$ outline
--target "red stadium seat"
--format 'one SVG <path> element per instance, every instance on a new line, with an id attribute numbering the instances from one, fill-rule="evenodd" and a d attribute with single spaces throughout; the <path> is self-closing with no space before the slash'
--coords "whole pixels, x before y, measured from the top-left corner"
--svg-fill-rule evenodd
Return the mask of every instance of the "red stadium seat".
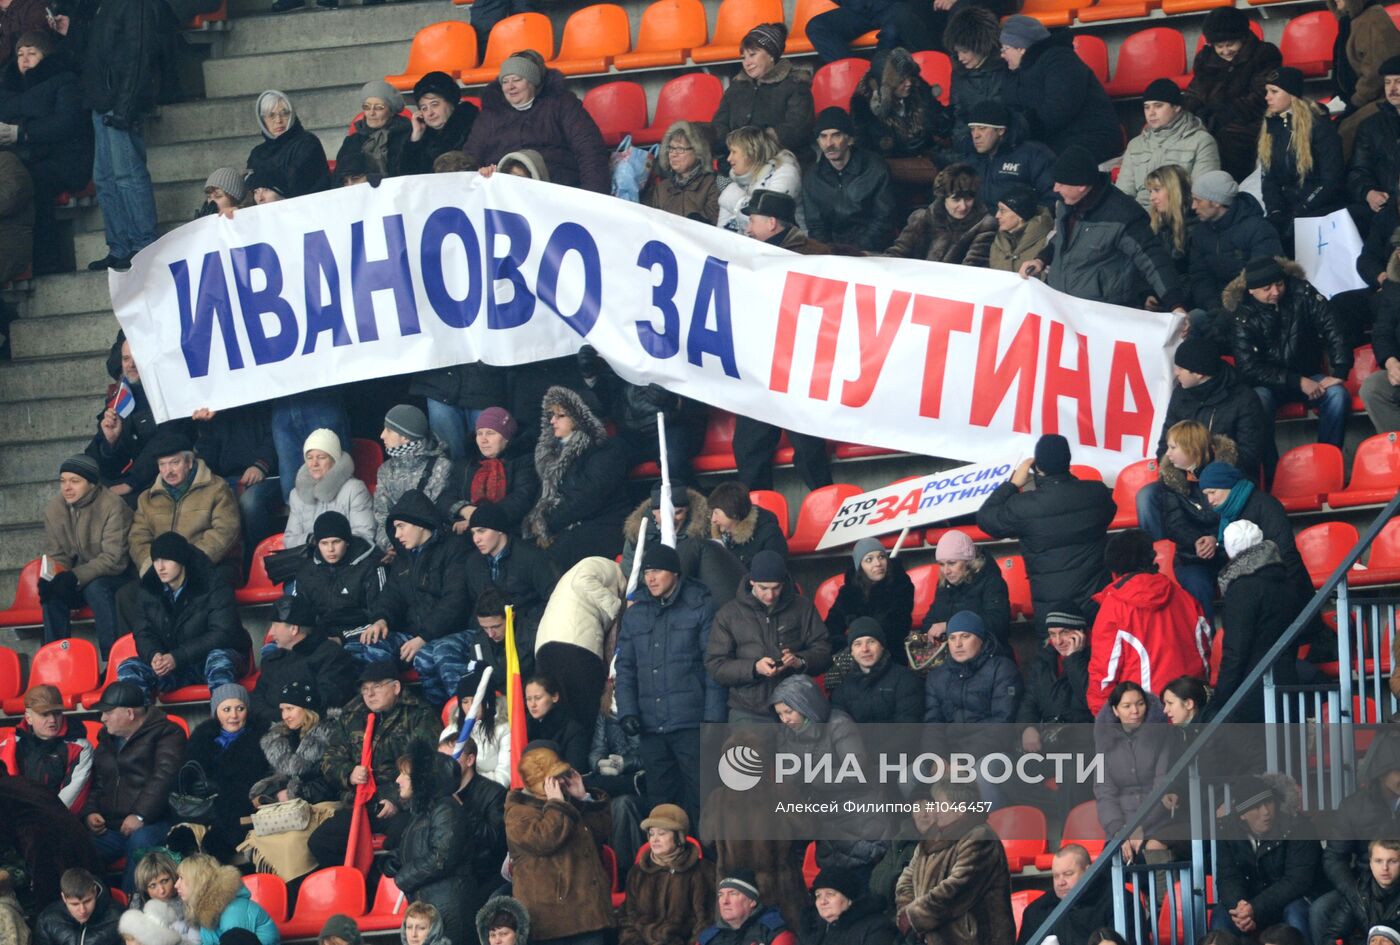
<path id="1" fill-rule="evenodd" d="M 226 29 L 228 16 L 227 7 L 227 0 L 222 0 L 218 8 L 208 14 L 197 14 L 183 27 L 184 31 L 193 32 L 216 31 Z"/>
<path id="2" fill-rule="evenodd" d="M 1158 567 L 1158 571 L 1175 581 L 1174 563 L 1176 552 L 1176 544 L 1169 539 L 1154 542 L 1155 562 Z"/>
<path id="3" fill-rule="evenodd" d="M 709 414 L 705 436 L 700 454 L 693 460 L 692 465 L 696 471 L 713 472 L 732 470 L 737 466 L 732 447 L 735 421 L 734 414 L 712 409 Z"/>
<path id="4" fill-rule="evenodd" d="M 1075 844 L 1083 846 L 1094 859 L 1101 853 L 1106 843 L 1106 834 L 1097 814 L 1096 802 L 1092 799 L 1083 802 L 1072 808 L 1066 817 L 1061 833 L 1060 846 Z M 1052 865 L 1053 853 L 1048 853 L 1036 859 L 1037 868 L 1048 871 Z"/>
<path id="5" fill-rule="evenodd" d="M 620 909 L 625 901 L 625 890 L 620 886 L 617 857 L 611 846 L 604 844 L 598 849 L 604 870 L 610 876 L 610 892 L 613 908 Z"/>
<path id="6" fill-rule="evenodd" d="M 1073 48 L 1080 59 L 1091 68 L 1101 84 L 1107 85 L 1109 81 L 1109 57 L 1106 42 L 1100 37 L 1082 33 L 1074 35 L 1073 42 Z"/>
<path id="7" fill-rule="evenodd" d="M 41 646 L 32 659 L 25 691 L 42 684 L 53 685 L 60 691 L 65 709 L 75 708 L 78 697 L 96 687 L 99 680 L 99 657 L 96 647 L 89 641 L 77 637 L 55 641 Z M 18 714 L 24 711 L 23 696 L 18 695 L 4 700 L 3 709 L 8 714 Z"/>
<path id="8" fill-rule="evenodd" d="M 1352 411 L 1361 412 L 1366 408 L 1360 397 L 1360 389 L 1362 384 L 1370 375 L 1379 371 L 1373 348 L 1370 344 L 1355 348 L 1353 365 L 1345 382 L 1346 389 L 1352 394 Z"/>
<path id="9" fill-rule="evenodd" d="M 571 14 L 565 24 L 558 57 L 546 64 L 566 75 L 598 74 L 607 72 L 614 57 L 630 50 L 630 25 L 626 11 L 616 4 L 604 3 L 584 7 Z"/>
<path id="10" fill-rule="evenodd" d="M 1280 501 L 1286 511 L 1295 512 L 1320 510 L 1328 494 L 1342 489 L 1344 484 L 1344 463 L 1341 451 L 1331 444 L 1305 444 L 1289 450 L 1279 459 L 1271 494 Z"/>
<path id="11" fill-rule="evenodd" d="M 1096 468 L 1091 466 L 1075 464 L 1070 466 L 1070 473 L 1077 479 L 1084 481 L 1088 481 L 1103 482 L 1103 474 Z"/>
<path id="12" fill-rule="evenodd" d="M 377 472 L 383 461 L 383 453 L 381 445 L 378 441 L 362 438 L 356 438 L 351 441 L 350 451 L 354 464 L 354 474 L 356 478 L 365 483 L 371 495 L 376 491 L 377 481 Z"/>
<path id="13" fill-rule="evenodd" d="M 0 613 L 0 627 L 21 628 L 43 626 L 42 608 L 38 596 L 38 583 L 41 560 L 36 558 L 25 565 L 19 574 L 14 598 L 9 608 Z"/>
<path id="14" fill-rule="evenodd" d="M 1020 555 L 1011 555 L 998 561 L 1004 579 L 1008 585 L 1009 597 L 1013 619 L 1022 618 L 1029 619 L 1034 616 L 1030 584 L 1024 560 Z"/>
<path id="15" fill-rule="evenodd" d="M 1217 684 L 1220 667 L 1223 661 L 1223 646 L 1227 628 L 1222 626 L 1218 628 L 1211 638 L 1212 646 L 1208 661 L 1208 677 L 1207 682 L 1211 687 Z"/>
<path id="16" fill-rule="evenodd" d="M 914 604 L 911 616 L 911 628 L 917 628 L 921 626 L 935 598 L 940 569 L 935 563 L 912 568 L 907 573 L 914 586 Z M 891 640 L 889 646 L 901 646 L 902 642 Z"/>
<path id="17" fill-rule="evenodd" d="M 1148 85 L 1157 78 L 1175 78 L 1186 73 L 1186 56 L 1184 40 L 1179 30 L 1165 27 L 1153 27 L 1130 34 L 1119 47 L 1116 67 L 1111 80 L 1106 87 L 1110 95 L 1116 97 L 1135 97 L 1141 95 Z M 1087 19 L 1082 10 L 1079 19 Z"/>
<path id="18" fill-rule="evenodd" d="M 278 599 L 282 593 L 280 585 L 274 584 L 268 575 L 265 558 L 270 554 L 284 549 L 284 533 L 278 533 L 262 540 L 255 549 L 250 577 L 244 586 L 235 591 L 235 600 L 242 605 L 270 603 Z"/>
<path id="19" fill-rule="evenodd" d="M 510 16 L 496 23 L 490 32 L 485 53 L 480 68 L 464 70 L 459 78 L 463 85 L 473 85 L 491 82 L 497 79 L 501 63 L 514 53 L 526 49 L 532 49 L 547 60 L 553 56 L 554 48 L 553 26 L 549 18 L 541 13 L 530 12 Z"/>
<path id="20" fill-rule="evenodd" d="M 1383 584 L 1400 583 L 1400 518 L 1393 518 L 1385 524 L 1371 546 L 1367 569 L 1364 573 L 1355 572 L 1348 578 L 1353 584 Z"/>
<path id="21" fill-rule="evenodd" d="M 24 691 L 22 671 L 19 656 L 17 652 L 7 647 L 0 647 L 0 702 L 11 700 L 21 696 Z"/>
<path id="22" fill-rule="evenodd" d="M 1346 489 L 1328 494 L 1327 501 L 1332 508 L 1336 508 L 1385 503 L 1400 489 L 1400 437 L 1394 431 L 1369 437 L 1359 445 L 1353 458 L 1351 477 Z"/>
<path id="23" fill-rule="evenodd" d="M 921 51 L 913 54 L 914 61 L 919 65 L 921 77 L 934 88 L 936 96 L 943 105 L 948 106 L 950 99 L 952 76 L 952 65 L 948 54 L 940 51 Z"/>
<path id="24" fill-rule="evenodd" d="M 656 0 L 643 11 L 636 42 L 631 52 L 614 57 L 614 66 L 620 71 L 682 65 L 689 55 L 690 50 L 705 45 L 708 36 L 706 14 L 701 0 Z"/>
<path id="25" fill-rule="evenodd" d="M 823 581 L 817 588 L 812 597 L 812 602 L 822 619 L 826 620 L 845 581 L 845 574 L 838 574 Z"/>
<path id="26" fill-rule="evenodd" d="M 304 879 L 298 893 L 294 912 L 288 921 L 278 926 L 283 939 L 316 937 L 328 916 L 339 913 L 356 919 L 365 913 L 365 887 L 364 876 L 352 866 L 330 866 L 312 873 Z"/>
<path id="27" fill-rule="evenodd" d="M 381 875 L 373 904 L 366 916 L 356 919 L 356 923 L 363 932 L 394 930 L 400 928 L 409 902 L 407 897 L 400 892 L 393 878 Z"/>
<path id="28" fill-rule="evenodd" d="M 1185 931 L 1185 925 L 1182 906 L 1182 888 L 1179 880 L 1173 883 L 1173 895 L 1164 895 L 1160 905 L 1157 933 L 1156 945 L 1172 945 L 1176 942 L 1195 940 Z M 1205 881 L 1205 895 L 1208 902 L 1213 901 L 1213 876 L 1207 875 Z M 1197 925 L 1204 924 L 1206 916 L 1197 916 Z M 1173 935 L 1173 928 L 1177 929 L 1175 939 Z"/>
<path id="29" fill-rule="evenodd" d="M 1315 587 L 1320 587 L 1359 541 L 1358 530 L 1347 522 L 1325 522 L 1304 529 L 1296 535 L 1297 548 Z"/>
<path id="30" fill-rule="evenodd" d="M 183 731 L 184 735 L 188 739 L 191 733 L 189 723 L 183 717 L 172 714 L 167 714 L 167 718 L 174 724 Z M 202 701 L 208 701 L 207 697 Z"/>
<path id="31" fill-rule="evenodd" d="M 95 747 L 99 737 L 104 728 L 103 724 L 99 721 L 94 719 L 87 719 L 82 722 L 85 734 L 85 737 L 89 744 Z"/>
<path id="32" fill-rule="evenodd" d="M 117 680 L 117 671 L 122 661 L 138 656 L 133 634 L 128 633 L 118 638 L 109 653 L 106 672 L 101 684 L 92 690 L 81 695 L 78 699 L 78 704 L 85 709 L 92 709 L 100 698 L 106 687 Z"/>
<path id="33" fill-rule="evenodd" d="M 1082 23 L 1101 22 L 1145 17 L 1158 5 L 1157 0 L 1099 0 L 1092 6 L 1081 6 L 1077 12 L 1077 19 Z"/>
<path id="34" fill-rule="evenodd" d="M 819 488 L 809 493 L 804 499 L 799 511 L 797 523 L 789 542 L 789 554 L 794 555 L 809 554 L 813 552 L 844 501 L 863 492 L 857 485 L 841 483 Z"/>
<path id="35" fill-rule="evenodd" d="M 711 121 L 720 103 L 723 93 L 722 84 L 716 76 L 698 72 L 675 77 L 667 82 L 658 93 L 655 115 L 650 125 L 633 133 L 634 143 L 644 145 L 659 143 L 671 125 L 680 119 L 702 124 Z"/>
<path id="36" fill-rule="evenodd" d="M 269 873 L 254 873 L 243 876 L 243 884 L 249 891 L 252 901 L 263 908 L 277 925 L 286 923 L 288 907 L 288 891 L 285 881 L 279 876 Z"/>
<path id="37" fill-rule="evenodd" d="M 1044 813 L 1037 808 L 1024 805 L 1016 805 L 1001 808 L 991 813 L 987 819 L 987 824 L 1001 840 L 1011 872 L 1015 873 L 1034 865 L 1037 856 L 1046 852 L 1048 840 L 1047 822 Z"/>
<path id="38" fill-rule="evenodd" d="M 596 86 L 588 90 L 583 99 L 583 106 L 598 126 L 606 145 L 613 148 L 627 135 L 647 127 L 647 101 L 645 92 L 640 84 L 628 81 L 615 81 Z"/>
<path id="39" fill-rule="evenodd" d="M 1045 894 L 1045 890 L 1039 889 L 1029 889 L 1027 890 L 1018 890 L 1011 893 L 1011 908 L 1017 936 L 1020 935 L 1024 913 L 1028 906 Z"/>
<path id="40" fill-rule="evenodd" d="M 1138 524 L 1136 505 L 1136 498 L 1139 491 L 1148 484 L 1158 480 L 1158 470 L 1156 460 L 1148 459 L 1131 464 L 1120 472 L 1113 487 L 1113 498 L 1118 511 L 1109 528 L 1114 529 L 1135 528 Z"/>
<path id="41" fill-rule="evenodd" d="M 716 17 L 715 27 L 708 43 L 691 50 L 691 60 L 696 63 L 710 63 L 738 59 L 740 55 L 740 42 L 747 33 L 759 24 L 784 21 L 785 17 L 781 0 L 721 0 Z"/>
<path id="42" fill-rule="evenodd" d="M 790 526 L 789 507 L 786 499 L 781 493 L 771 490 L 754 490 L 749 493 L 751 503 L 774 514 L 786 539 Z"/>
<path id="43" fill-rule="evenodd" d="M 1306 77 L 1320 77 L 1328 75 L 1331 71 L 1334 46 L 1338 35 L 1338 21 L 1328 10 L 1316 10 L 1294 16 L 1286 22 L 1279 45 L 1284 65 L 1299 69 Z"/>
<path id="44" fill-rule="evenodd" d="M 400 91 L 412 90 L 415 85 L 425 74 L 435 71 L 444 71 L 455 78 L 465 71 L 473 69 L 477 66 L 477 38 L 475 29 L 466 21 L 444 21 L 421 28 L 413 37 L 405 73 L 385 76 L 385 81 Z"/>
<path id="45" fill-rule="evenodd" d="M 940 538 L 949 531 L 956 530 L 965 534 L 974 542 L 990 542 L 995 540 L 974 524 L 968 523 L 929 529 L 925 532 L 925 542 L 931 546 L 936 545 Z"/>
<path id="46" fill-rule="evenodd" d="M 870 68 L 870 63 L 867 59 L 847 58 L 825 64 L 814 75 L 811 88 L 814 101 L 814 109 L 818 114 L 825 108 L 833 105 L 849 111 L 850 101 L 853 91 Z"/>

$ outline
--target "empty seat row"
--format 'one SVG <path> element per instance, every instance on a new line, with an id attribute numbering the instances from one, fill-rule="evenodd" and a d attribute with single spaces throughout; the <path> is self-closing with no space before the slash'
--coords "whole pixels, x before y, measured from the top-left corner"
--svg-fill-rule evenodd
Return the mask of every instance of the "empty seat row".
<path id="1" fill-rule="evenodd" d="M 256 873 L 242 877 L 251 899 L 264 909 L 276 924 L 282 939 L 316 938 L 328 917 L 338 914 L 350 916 L 362 932 L 383 932 L 401 927 L 408 900 L 389 876 L 380 876 L 373 904 L 366 910 L 365 877 L 353 867 L 333 866 L 314 871 L 302 880 L 297 893 L 295 909 L 289 909 L 289 893 L 286 883 L 278 876 L 268 873 Z"/>
<path id="2" fill-rule="evenodd" d="M 1323 522 L 1304 529 L 1296 535 L 1296 544 L 1314 586 L 1320 588 L 1358 543 L 1361 538 L 1356 527 L 1346 522 Z M 1386 523 L 1372 544 L 1366 564 L 1357 561 L 1346 577 L 1350 586 L 1370 586 L 1400 584 L 1400 517 Z"/>

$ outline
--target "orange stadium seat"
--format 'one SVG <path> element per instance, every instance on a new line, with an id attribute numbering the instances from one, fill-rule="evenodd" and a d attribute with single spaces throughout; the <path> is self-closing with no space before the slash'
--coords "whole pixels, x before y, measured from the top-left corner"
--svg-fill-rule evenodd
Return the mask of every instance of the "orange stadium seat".
<path id="1" fill-rule="evenodd" d="M 1400 437 L 1394 431 L 1369 437 L 1359 445 L 1353 458 L 1351 479 L 1345 489 L 1328 494 L 1328 504 L 1335 508 L 1384 503 L 1388 501 L 1400 487 Z"/>
<path id="2" fill-rule="evenodd" d="M 812 597 L 812 602 L 822 619 L 826 620 L 845 581 L 845 574 L 838 574 L 823 581 L 817 588 Z"/>
<path id="3" fill-rule="evenodd" d="M 758 24 L 785 21 L 781 0 L 721 0 L 716 17 L 715 27 L 707 44 L 691 49 L 691 60 L 697 64 L 739 59 L 740 54 L 739 45 L 744 36 Z"/>
<path id="4" fill-rule="evenodd" d="M 814 52 L 814 47 L 806 33 L 807 27 L 811 20 L 821 14 L 839 8 L 832 0 L 797 0 L 785 50 L 788 55 Z"/>
<path id="5" fill-rule="evenodd" d="M 510 16 L 496 23 L 489 36 L 485 53 L 480 68 L 463 71 L 459 78 L 464 85 L 473 85 L 491 82 L 497 79 L 500 65 L 513 53 L 526 49 L 532 49 L 548 61 L 552 57 L 554 50 L 553 28 L 550 19 L 544 14 L 531 12 Z"/>
<path id="6" fill-rule="evenodd" d="M 949 106 L 952 80 L 952 64 L 948 54 L 938 51 L 923 51 L 912 54 L 914 61 L 919 65 L 921 77 L 935 89 L 936 96 L 943 105 Z"/>
<path id="7" fill-rule="evenodd" d="M 1296 535 L 1296 544 L 1304 564 L 1315 587 L 1320 587 L 1359 541 L 1358 530 L 1347 522 L 1324 522 L 1304 529 Z"/>
<path id="8" fill-rule="evenodd" d="M 280 925 L 286 922 L 288 909 L 288 891 L 285 881 L 279 876 L 269 873 L 254 873 L 243 877 L 243 884 L 249 891 L 252 901 L 264 909 L 276 924 Z"/>
<path id="9" fill-rule="evenodd" d="M 614 66 L 620 70 L 627 70 L 681 65 L 686 61 L 692 49 L 705 45 L 708 37 L 706 14 L 701 0 L 656 0 L 643 12 L 636 42 L 630 52 L 614 57 Z"/>
<path id="10" fill-rule="evenodd" d="M 587 6 L 572 13 L 565 24 L 558 57 L 546 64 L 566 75 L 598 74 L 607 72 L 613 58 L 630 50 L 630 26 L 626 11 L 617 4 L 604 3 Z"/>
<path id="11" fill-rule="evenodd" d="M 284 923 L 278 925 L 283 939 L 315 937 L 328 917 L 334 914 L 343 914 L 355 919 L 365 913 L 365 877 L 354 868 L 345 866 L 330 866 L 312 873 L 304 879 L 299 890 L 293 915 Z"/>
<path id="12" fill-rule="evenodd" d="M 1030 889 L 1026 890 L 1018 890 L 1011 893 L 1011 908 L 1017 936 L 1019 937 L 1021 931 L 1024 914 L 1028 906 L 1045 894 L 1045 890 L 1039 889 Z"/>
<path id="13" fill-rule="evenodd" d="M 78 697 L 97 686 L 99 679 L 99 659 L 96 647 L 89 641 L 77 638 L 59 640 L 43 645 L 33 656 L 25 691 L 41 684 L 54 685 L 62 696 L 64 709 L 75 708 Z M 18 695 L 4 700 L 3 709 L 8 714 L 18 714 L 24 711 L 23 696 Z"/>
<path id="14" fill-rule="evenodd" d="M 1071 23 L 1076 10 L 1081 4 L 1081 0 L 1026 0 L 1020 12 L 1025 15 L 1035 18 L 1048 28 L 1068 27 Z"/>
<path id="15" fill-rule="evenodd" d="M 1018 555 L 1012 555 L 999 560 L 1002 576 L 1008 585 L 1009 599 L 1013 619 L 1021 618 L 1030 619 L 1034 616 L 1031 589 L 1024 559 Z"/>
<path id="16" fill-rule="evenodd" d="M 411 90 L 426 72 L 441 71 L 455 77 L 477 66 L 477 38 L 475 30 L 469 23 L 461 21 L 444 21 L 424 27 L 415 34 L 411 44 L 405 73 L 385 76 L 385 81 L 400 91 Z"/>

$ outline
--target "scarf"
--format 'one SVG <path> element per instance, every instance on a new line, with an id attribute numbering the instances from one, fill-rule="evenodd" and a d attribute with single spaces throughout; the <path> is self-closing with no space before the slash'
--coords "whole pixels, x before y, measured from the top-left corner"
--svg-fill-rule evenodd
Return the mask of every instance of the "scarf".
<path id="1" fill-rule="evenodd" d="M 215 739 L 220 748 L 226 750 L 235 742 L 247 732 L 246 726 L 232 732 L 221 730 Z"/>
<path id="2" fill-rule="evenodd" d="M 422 452 L 426 444 L 425 440 L 413 440 L 398 446 L 385 448 L 385 455 L 392 458 L 398 458 L 414 456 Z"/>
<path id="3" fill-rule="evenodd" d="M 360 134 L 364 139 L 361 145 L 362 152 L 366 159 L 371 172 L 383 175 L 387 174 L 387 155 L 389 140 L 389 122 L 379 129 L 370 129 L 367 125 L 360 130 Z"/>
<path id="4" fill-rule="evenodd" d="M 178 504 L 183 498 L 192 485 L 198 469 L 197 465 L 191 467 L 190 473 L 181 483 L 175 486 L 171 486 L 167 483 L 166 488 L 173 501 Z"/>
<path id="5" fill-rule="evenodd" d="M 1247 480 L 1242 480 L 1233 487 L 1226 501 L 1218 510 L 1219 518 L 1219 524 L 1216 537 L 1218 542 L 1223 543 L 1225 529 L 1240 516 L 1246 503 L 1252 495 L 1255 488 L 1254 484 Z"/>
<path id="6" fill-rule="evenodd" d="M 499 503 L 505 498 L 507 490 L 507 479 L 503 461 L 497 458 L 483 460 L 473 476 L 470 489 L 471 504 L 475 505 L 485 501 Z"/>
<path id="7" fill-rule="evenodd" d="M 651 850 L 651 857 L 654 863 L 663 868 L 672 869 L 679 865 L 681 860 L 688 851 L 688 843 L 682 834 L 675 832 L 677 843 L 671 851 L 664 856 L 659 856 Z"/>
<path id="8" fill-rule="evenodd" d="M 702 172 L 705 169 L 697 163 L 690 171 L 683 175 L 674 173 L 672 175 L 674 186 L 680 189 L 683 189 L 696 179 Z"/>
<path id="9" fill-rule="evenodd" d="M 521 104 L 515 104 L 511 103 L 514 109 L 521 112 L 529 110 L 532 106 L 536 98 L 532 98 L 528 101 Z"/>

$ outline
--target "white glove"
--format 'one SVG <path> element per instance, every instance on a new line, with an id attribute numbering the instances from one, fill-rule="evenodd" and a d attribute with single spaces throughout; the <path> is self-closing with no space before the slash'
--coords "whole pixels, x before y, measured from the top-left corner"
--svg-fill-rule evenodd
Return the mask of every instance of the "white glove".
<path id="1" fill-rule="evenodd" d="M 0 146 L 12 145 L 17 142 L 19 128 L 17 124 L 0 123 Z"/>

